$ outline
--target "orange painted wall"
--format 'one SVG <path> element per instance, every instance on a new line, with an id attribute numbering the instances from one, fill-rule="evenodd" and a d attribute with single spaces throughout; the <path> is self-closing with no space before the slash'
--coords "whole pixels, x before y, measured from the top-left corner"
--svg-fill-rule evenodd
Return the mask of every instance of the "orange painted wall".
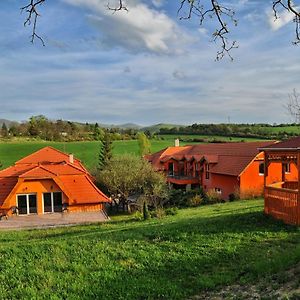
<path id="1" fill-rule="evenodd" d="M 8 209 L 13 206 L 17 206 L 17 195 L 22 194 L 36 194 L 37 196 L 37 213 L 42 215 L 43 211 L 43 201 L 42 197 L 43 193 L 48 192 L 61 192 L 60 188 L 59 188 L 53 180 L 32 180 L 30 181 L 26 181 L 22 182 L 15 192 L 7 199 L 3 205 L 3 209 Z M 68 200 L 64 194 L 63 192 L 63 202 Z"/>
<path id="2" fill-rule="evenodd" d="M 221 189 L 221 199 L 226 199 L 226 201 L 229 197 L 229 194 L 234 193 L 235 191 L 239 186 L 239 182 L 236 176 L 225 175 L 219 174 L 210 174 L 210 178 L 209 180 L 205 179 L 205 172 L 203 175 L 203 186 L 205 190 L 206 191 L 217 188 Z"/>
<path id="3" fill-rule="evenodd" d="M 104 210 L 102 209 L 104 208 L 102 203 L 98 204 L 91 204 L 77 205 L 73 205 L 68 207 L 68 212 L 88 212 Z"/>
<path id="4" fill-rule="evenodd" d="M 259 175 L 259 166 L 262 161 L 253 161 L 245 170 L 240 177 L 240 193 L 242 198 L 245 198 L 253 196 L 258 196 L 263 194 L 264 182 L 264 175 Z M 268 168 L 268 176 L 266 181 L 266 185 L 282 181 L 282 163 L 271 163 Z M 290 164 L 290 173 L 285 173 L 285 181 L 293 181 L 297 180 L 297 169 L 295 164 Z"/>

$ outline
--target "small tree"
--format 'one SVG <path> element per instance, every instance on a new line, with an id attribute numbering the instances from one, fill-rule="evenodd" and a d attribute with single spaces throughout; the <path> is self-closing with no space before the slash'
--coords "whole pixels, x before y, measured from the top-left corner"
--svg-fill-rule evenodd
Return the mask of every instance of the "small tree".
<path id="1" fill-rule="evenodd" d="M 143 156 L 149 154 L 150 154 L 151 150 L 150 151 L 151 145 L 151 144 L 149 140 L 145 134 L 146 133 L 141 132 L 136 136 L 138 137 L 139 151 L 140 155 Z"/>
<path id="2" fill-rule="evenodd" d="M 8 129 L 5 123 L 2 124 L 1 133 L 2 137 L 7 137 L 8 135 Z"/>
<path id="3" fill-rule="evenodd" d="M 149 216 L 148 206 L 146 202 L 147 201 L 144 201 L 143 206 L 143 219 L 145 220 L 149 219 L 150 215 Z"/>
<path id="4" fill-rule="evenodd" d="M 293 118 L 295 122 L 299 124 L 300 122 L 300 94 L 294 88 L 292 93 L 288 95 L 289 99 L 285 107 L 289 115 Z"/>
<path id="5" fill-rule="evenodd" d="M 102 170 L 98 170 L 96 176 L 99 186 L 104 188 L 112 198 L 112 199 L 118 211 L 120 204 L 125 211 L 125 207 L 129 204 L 128 198 L 133 195 L 137 199 L 139 198 L 151 205 L 156 206 L 163 202 L 160 197 L 161 196 L 165 197 L 166 193 L 161 191 L 167 191 L 167 186 L 163 175 L 155 172 L 155 171 L 150 163 L 139 157 L 131 155 L 121 155 L 114 157 L 106 164 Z"/>
<path id="6" fill-rule="evenodd" d="M 99 152 L 98 169 L 101 170 L 106 166 L 111 159 L 112 157 L 112 140 L 108 131 L 105 131 L 105 133 L 102 141 L 101 142 L 100 150 Z"/>

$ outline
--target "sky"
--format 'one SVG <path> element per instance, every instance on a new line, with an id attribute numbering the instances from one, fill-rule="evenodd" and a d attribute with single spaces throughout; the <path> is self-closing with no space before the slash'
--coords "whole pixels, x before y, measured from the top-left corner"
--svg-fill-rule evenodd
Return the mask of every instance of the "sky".
<path id="1" fill-rule="evenodd" d="M 197 19 L 181 20 L 187 10 L 183 8 L 178 16 L 179 0 L 126 0 L 128 11 L 112 12 L 107 9 L 107 0 L 47 0 L 40 10 L 41 16 L 38 21 L 37 32 L 45 40 L 45 47 L 38 40 L 30 44 L 31 28 L 22 26 L 27 16 L 19 10 L 29 0 L 8 0 L 0 2 L 0 118 L 18 121 L 27 120 L 30 116 L 42 114 L 53 120 L 60 119 L 83 122 L 96 122 L 110 124 L 136 123 L 144 126 L 159 123 L 185 124 L 202 123 L 284 123 L 293 121 L 284 108 L 293 89 L 299 88 L 300 70 L 300 47 L 292 45 L 295 35 L 291 14 L 280 12 L 280 19 L 275 22 L 271 8 L 272 1 L 248 0 L 221 1 L 236 11 L 237 27 L 229 24 L 231 30 L 229 38 L 237 41 L 239 48 L 231 51 L 234 61 L 226 57 L 220 61 L 214 61 L 220 46 L 212 41 L 212 35 L 218 25 L 212 20 L 207 19 L 201 27 Z"/>

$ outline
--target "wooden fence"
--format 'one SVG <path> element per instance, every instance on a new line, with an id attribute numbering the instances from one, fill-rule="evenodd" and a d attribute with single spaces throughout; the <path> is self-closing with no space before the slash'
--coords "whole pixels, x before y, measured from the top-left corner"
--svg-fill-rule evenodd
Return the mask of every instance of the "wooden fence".
<path id="1" fill-rule="evenodd" d="M 289 189 L 285 188 L 279 188 L 266 186 L 265 189 L 265 213 L 271 215 L 276 218 L 284 221 L 284 222 L 289 224 L 300 225 L 300 203 L 298 199 L 298 190 Z"/>

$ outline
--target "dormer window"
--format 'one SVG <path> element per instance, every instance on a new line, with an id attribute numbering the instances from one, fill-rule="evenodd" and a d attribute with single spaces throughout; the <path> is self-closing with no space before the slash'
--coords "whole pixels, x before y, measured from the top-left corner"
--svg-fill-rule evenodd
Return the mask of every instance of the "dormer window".
<path id="1" fill-rule="evenodd" d="M 290 167 L 290 163 L 286 163 L 284 164 L 283 165 L 285 174 L 286 173 L 290 173 L 291 172 Z"/>
<path id="2" fill-rule="evenodd" d="M 259 166 L 259 175 L 262 176 L 264 175 L 264 170 L 265 168 L 264 163 L 260 163 Z"/>
<path id="3" fill-rule="evenodd" d="M 208 179 L 210 178 L 209 168 L 209 164 L 207 163 L 205 166 L 205 178 Z"/>

